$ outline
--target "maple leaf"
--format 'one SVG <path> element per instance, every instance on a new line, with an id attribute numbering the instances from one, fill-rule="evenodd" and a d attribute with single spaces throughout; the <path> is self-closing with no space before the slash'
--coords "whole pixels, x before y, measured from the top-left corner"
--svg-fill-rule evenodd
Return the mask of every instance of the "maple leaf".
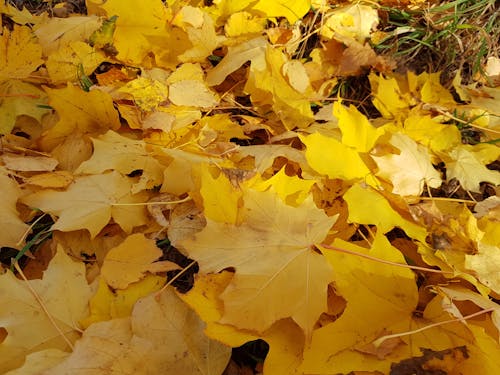
<path id="1" fill-rule="evenodd" d="M 201 165 L 200 172 L 201 183 L 200 192 L 203 200 L 204 212 L 206 218 L 215 221 L 223 223 L 233 224 L 237 223 L 239 203 L 242 195 L 240 191 L 235 190 L 228 178 L 221 173 L 216 177 L 212 176 L 210 168 L 206 165 Z M 224 202 L 224 204 L 219 203 Z"/>
<path id="2" fill-rule="evenodd" d="M 115 170 L 125 175 L 137 170 L 142 171 L 139 181 L 133 184 L 131 192 L 136 193 L 145 189 L 151 189 L 155 186 L 161 185 L 163 178 L 163 168 L 157 159 L 153 158 L 153 150 L 149 151 L 147 145 L 142 141 L 132 140 L 110 130 L 97 138 L 92 139 L 93 146 L 94 151 L 92 157 L 80 164 L 74 173 L 85 174 L 99 174 L 111 170 Z"/>
<path id="3" fill-rule="evenodd" d="M 481 283 L 492 289 L 497 294 L 500 290 L 500 278 L 498 274 L 498 269 L 497 265 L 500 258 L 500 250 L 497 246 L 481 244 L 478 245 L 478 253 L 473 255 L 466 254 L 464 264 L 467 269 L 472 270 Z"/>
<path id="4" fill-rule="evenodd" d="M 141 233 L 137 233 L 129 236 L 119 245 L 109 250 L 104 260 L 101 270 L 101 275 L 107 283 L 114 289 L 125 289 L 132 283 L 136 282 L 144 278 L 146 272 L 158 270 L 167 271 L 179 269 L 179 266 L 171 262 L 160 262 L 152 263 L 162 255 L 162 251 L 157 247 L 155 241 L 147 238 Z"/>
<path id="5" fill-rule="evenodd" d="M 112 290 L 103 278 L 99 279 L 98 285 L 97 289 L 89 302 L 90 315 L 79 322 L 83 328 L 87 328 L 94 323 L 113 319 L 129 317 L 136 302 L 140 299 L 160 290 L 165 285 L 165 278 L 160 276 L 152 275 L 148 275 L 141 280 L 131 284 L 125 289 Z"/>
<path id="6" fill-rule="evenodd" d="M 148 2 L 147 6 L 137 8 L 134 1 L 130 0 L 109 0 L 104 3 L 98 1 L 88 0 L 90 12 L 105 12 L 108 18 L 117 15 L 116 28 L 114 35 L 114 45 L 118 51 L 117 58 L 126 63 L 133 64 L 140 64 L 144 57 L 153 49 L 146 36 L 161 36 L 164 32 L 167 19 L 167 12 L 163 3 L 159 0 L 152 0 Z"/>
<path id="7" fill-rule="evenodd" d="M 111 97 L 107 94 L 98 90 L 87 92 L 68 83 L 67 88 L 59 89 L 44 88 L 49 98 L 49 104 L 55 109 L 59 116 L 59 121 L 43 135 L 40 141 L 43 147 L 51 149 L 61 142 L 64 138 L 77 130 L 82 133 L 103 133 L 110 129 L 118 129 L 120 125 L 118 114 L 114 108 Z"/>
<path id="8" fill-rule="evenodd" d="M 41 122 L 43 115 L 50 111 L 46 108 L 42 107 L 47 104 L 47 96 L 45 92 L 34 85 L 17 80 L 6 80 L 0 83 L 0 134 L 9 134 L 14 127 L 17 117 L 23 115 L 29 116 Z"/>
<path id="9" fill-rule="evenodd" d="M 7 336 L 0 346 L 0 368 L 1 372 L 20 366 L 26 354 L 46 348 L 54 348 L 68 351 L 68 343 L 60 334 L 64 334 L 67 340 L 73 342 L 79 337 L 77 322 L 88 314 L 88 302 L 91 292 L 85 277 L 85 266 L 81 263 L 74 262 L 65 253 L 63 249 L 59 247 L 47 270 L 45 271 L 41 280 L 34 280 L 24 281 L 17 279 L 10 271 L 0 275 L 0 302 L 3 306 L 0 312 L 0 326 L 7 330 Z M 39 301 L 32 293 L 36 293 L 43 302 L 47 311 L 42 311 Z M 52 318 L 52 322 L 47 315 L 47 312 Z"/>
<path id="10" fill-rule="evenodd" d="M 451 160 L 446 162 L 448 179 L 456 178 L 460 183 L 464 189 L 475 192 L 479 192 L 480 182 L 486 181 L 498 185 L 500 184 L 500 172 L 488 169 L 478 159 L 478 155 L 465 146 L 458 146 L 449 153 Z"/>
<path id="11" fill-rule="evenodd" d="M 228 46 L 228 52 L 218 65 L 207 72 L 206 82 L 209 86 L 213 86 L 221 84 L 227 76 L 242 66 L 246 61 L 250 61 L 254 64 L 260 65 L 264 64 L 264 56 L 267 44 L 266 38 L 262 37 L 257 37 L 235 45 Z"/>
<path id="12" fill-rule="evenodd" d="M 156 296 L 152 294 L 139 300 L 134 307 L 131 317 L 95 323 L 85 330 L 81 339 L 76 343 L 74 352 L 57 366 L 45 372 L 48 375 L 59 375 L 87 370 L 97 374 L 108 374 L 112 372 L 123 374 L 148 374 L 161 372 L 191 374 L 217 374 L 222 373 L 227 364 L 231 352 L 230 348 L 206 337 L 203 333 L 204 324 L 190 308 L 180 300 L 172 290 L 168 289 Z"/>
<path id="13" fill-rule="evenodd" d="M 2 167 L 0 167 L 0 184 L 2 187 L 2 191 L 0 209 L 0 242 L 1 246 L 6 246 L 19 249 L 23 242 L 19 242 L 22 238 L 24 233 L 28 230 L 28 226 L 20 219 L 16 207 L 16 203 L 21 194 L 21 191 L 14 179 L 9 177 L 6 170 Z"/>
<path id="14" fill-rule="evenodd" d="M 333 107 L 334 114 L 338 119 L 338 125 L 342 132 L 342 145 L 349 146 L 354 148 L 360 152 L 369 152 L 375 144 L 377 140 L 385 131 L 381 128 L 375 128 L 363 114 L 361 114 L 352 104 L 347 108 L 336 102 Z"/>
<path id="15" fill-rule="evenodd" d="M 232 282 L 221 295 L 224 305 L 224 314 L 220 322 L 233 324 L 238 327 L 262 331 L 268 328 L 277 320 L 291 316 L 308 335 L 317 319 L 326 307 L 326 287 L 331 278 L 331 271 L 324 259 L 310 248 L 314 244 L 322 241 L 335 221 L 336 217 L 327 217 L 322 210 L 317 209 L 310 198 L 297 208 L 285 205 L 272 191 L 260 192 L 250 190 L 244 193 L 244 215 L 242 224 L 238 226 L 207 220 L 207 226 L 191 240 L 182 241 L 182 245 L 193 259 L 197 260 L 203 272 L 217 272 L 228 267 L 234 267 L 236 272 Z M 290 281 L 290 275 L 294 275 L 294 280 Z"/>
<path id="16" fill-rule="evenodd" d="M 419 143 L 430 148 L 434 152 L 445 152 L 460 144 L 461 142 L 461 137 L 460 132 L 457 127 L 441 124 L 429 116 L 423 116 L 420 114 L 410 114 L 404 121 L 404 133 L 408 135 L 413 139 Z"/>
<path id="17" fill-rule="evenodd" d="M 195 64 L 185 63 L 169 76 L 167 81 L 169 84 L 169 100 L 174 104 L 180 106 L 190 106 L 206 108 L 216 106 L 219 102 L 217 95 L 209 88 L 203 80 L 203 72 L 199 64 Z"/>
<path id="18" fill-rule="evenodd" d="M 312 168 L 319 173 L 324 174 L 333 179 L 337 178 L 349 180 L 354 179 L 363 179 L 369 175 L 370 171 L 356 150 L 347 146 L 336 139 L 332 137 L 325 136 L 320 133 L 314 133 L 307 136 L 300 136 L 301 141 L 305 144 L 307 148 L 305 154 L 307 161 Z M 341 154 L 342 156 L 342 163 L 337 162 Z"/>
<path id="19" fill-rule="evenodd" d="M 41 59 L 42 49 L 36 40 L 30 28 L 22 26 L 14 25 L 12 32 L 5 26 L 0 37 L 0 81 L 8 79 L 21 79 L 26 78 L 42 64 L 43 60 Z"/>
<path id="20" fill-rule="evenodd" d="M 378 263 L 362 258 L 319 247 L 330 263 L 334 271 L 335 291 L 347 300 L 347 306 L 339 318 L 314 332 L 310 347 L 305 350 L 304 359 L 301 370 L 307 373 L 344 373 L 354 370 L 378 370 L 387 373 L 388 362 L 381 361 L 375 356 L 361 359 L 362 355 L 354 350 L 372 341 L 382 330 L 404 330 L 412 319 L 412 313 L 418 301 L 418 294 L 414 276 L 411 270 Z M 341 240 L 335 240 L 333 246 L 397 263 L 404 263 L 404 256 L 391 245 L 381 233 L 378 231 L 370 250 L 363 248 Z M 367 315 L 367 307 L 371 312 Z"/>
<path id="21" fill-rule="evenodd" d="M 405 231 L 410 237 L 417 239 L 423 243 L 426 243 L 427 232 L 424 228 L 415 223 L 404 218 L 398 213 L 382 195 L 369 187 L 364 188 L 359 184 L 355 184 L 344 194 L 343 198 L 347 202 L 349 209 L 349 221 L 356 223 L 377 225 L 378 229 L 385 233 L 389 231 L 395 227 L 399 227 Z M 370 209 L 367 211 L 365 202 L 370 202 Z"/>
<path id="22" fill-rule="evenodd" d="M 272 105 L 274 111 L 279 117 L 287 129 L 304 128 L 311 124 L 315 120 L 310 105 L 310 101 L 305 94 L 299 92 L 293 88 L 283 75 L 283 67 L 287 60 L 286 56 L 280 50 L 268 44 L 265 53 L 265 65 L 256 64 L 254 60 L 250 67 L 250 73 L 244 89 L 247 92 L 251 95 L 252 103 L 256 106 Z"/>
<path id="23" fill-rule="evenodd" d="M 52 53 L 77 41 L 84 42 L 101 26 L 101 20 L 96 16 L 71 16 L 73 17 L 62 18 L 52 17 L 35 26 L 34 31 L 43 50 L 43 54 L 50 57 Z"/>
<path id="24" fill-rule="evenodd" d="M 54 84 L 70 82 L 78 82 L 82 75 L 91 75 L 94 71 L 105 59 L 104 54 L 87 44 L 81 41 L 74 41 L 56 51 L 51 53 L 47 59 L 46 66 L 51 79 Z"/>
<path id="25" fill-rule="evenodd" d="M 132 95 L 136 104 L 141 110 L 146 112 L 151 111 L 158 107 L 160 103 L 166 101 L 168 96 L 168 87 L 159 81 L 144 77 L 140 77 L 129 82 L 124 86 L 120 88 L 120 92 L 128 93 Z"/>
<path id="26" fill-rule="evenodd" d="M 372 156 L 379 168 L 377 175 L 392 182 L 393 187 L 392 192 L 403 196 L 410 195 L 418 196 L 422 193 L 425 185 L 432 188 L 438 188 L 442 183 L 440 174 L 433 168 L 430 156 L 427 150 L 424 146 L 418 144 L 409 137 L 395 132 L 392 136 L 389 142 L 394 146 L 399 149 L 400 153 L 381 156 Z"/>
<path id="27" fill-rule="evenodd" d="M 144 198 L 139 194 L 131 196 L 131 181 L 117 172 L 111 172 L 100 175 L 93 175 L 82 177 L 77 177 L 73 183 L 64 191 L 51 190 L 49 189 L 33 193 L 21 199 L 23 203 L 58 216 L 58 219 L 52 228 L 53 230 L 69 231 L 81 229 L 87 229 L 94 238 L 112 217 L 126 232 L 130 232 L 135 226 L 146 224 L 146 214 L 143 206 L 128 205 L 120 206 L 120 203 L 127 204 L 141 202 Z"/>
<path id="28" fill-rule="evenodd" d="M 298 367 L 301 362 L 305 339 L 303 332 L 291 319 L 284 319 L 277 322 L 269 329 L 259 335 L 237 329 L 233 326 L 219 323 L 225 307 L 218 297 L 232 280 L 232 273 L 224 271 L 218 274 L 198 275 L 194 287 L 187 293 L 179 296 L 182 300 L 195 310 L 202 320 L 206 322 L 205 334 L 209 337 L 222 342 L 232 347 L 238 347 L 248 342 L 260 339 L 265 340 L 270 347 L 264 363 L 263 372 L 278 375 L 300 375 Z"/>
<path id="29" fill-rule="evenodd" d="M 198 8 L 187 5 L 181 8 L 181 10 L 176 14 L 172 23 L 184 29 L 192 45 L 193 46 L 185 51 L 177 57 L 182 62 L 203 62 L 219 45 L 225 38 L 222 36 L 217 35 L 215 28 L 213 19 L 209 15 Z"/>
<path id="30" fill-rule="evenodd" d="M 377 11 L 372 7 L 365 5 L 355 4 L 355 5 L 340 7 L 332 12 L 330 14 L 323 24 L 320 31 L 321 35 L 328 38 L 336 37 L 339 35 L 356 40 L 362 43 L 369 37 L 373 29 L 375 29 L 379 21 Z"/>

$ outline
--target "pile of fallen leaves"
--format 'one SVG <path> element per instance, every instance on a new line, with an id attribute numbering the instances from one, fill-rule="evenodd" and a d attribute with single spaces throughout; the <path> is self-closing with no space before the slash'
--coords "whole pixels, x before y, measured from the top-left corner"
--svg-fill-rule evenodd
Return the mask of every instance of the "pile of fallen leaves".
<path id="1" fill-rule="evenodd" d="M 31 13 L 0 2 L 3 26 L 0 38 L 0 186 L 0 253 L 4 266 L 0 279 L 0 373 L 18 374 L 205 374 L 238 373 L 238 364 L 230 359 L 232 349 L 262 339 L 270 347 L 261 370 L 266 374 L 498 374 L 500 314 L 500 232 L 498 186 L 499 89 L 480 85 L 465 87 L 456 78 L 452 93 L 439 84 L 439 73 L 392 74 L 393 62 L 375 54 L 370 43 L 378 22 L 377 9 L 366 5 L 325 6 L 321 1 L 281 0 L 191 2 L 169 1 L 86 0 L 87 14 L 60 18 Z M 369 71 L 374 118 L 366 118 L 352 102 L 334 94 L 341 78 Z"/>

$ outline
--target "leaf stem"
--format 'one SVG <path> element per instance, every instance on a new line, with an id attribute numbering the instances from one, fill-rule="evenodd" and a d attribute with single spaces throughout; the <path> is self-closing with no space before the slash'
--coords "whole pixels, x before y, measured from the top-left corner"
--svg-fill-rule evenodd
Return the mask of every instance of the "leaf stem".
<path id="1" fill-rule="evenodd" d="M 486 313 L 491 312 L 495 310 L 495 308 L 489 308 L 466 316 L 462 318 L 457 318 L 439 322 L 434 323 L 420 328 L 415 330 L 403 332 L 395 334 L 387 335 L 381 337 L 372 342 L 375 347 L 380 346 L 385 340 L 413 334 L 438 326 L 442 325 L 456 322 L 460 322 Z"/>
<path id="2" fill-rule="evenodd" d="M 186 202 L 192 199 L 189 195 L 188 197 L 178 200 L 174 201 L 170 201 L 160 202 L 162 201 L 154 202 L 150 202 L 130 203 L 112 203 L 111 206 L 145 206 L 160 205 L 164 205 L 181 203 Z"/>
<path id="3" fill-rule="evenodd" d="M 74 350 L 74 347 L 72 343 L 66 336 L 62 330 L 57 324 L 53 317 L 49 312 L 41 298 L 38 294 L 34 289 L 29 281 L 24 274 L 17 261 L 13 265 L 18 272 L 26 283 L 31 292 L 39 304 L 51 323 L 71 349 Z"/>
<path id="4" fill-rule="evenodd" d="M 399 267 L 428 272 L 444 274 L 453 274 L 453 272 L 449 271 L 438 270 L 430 268 L 415 266 L 389 261 L 371 256 L 366 254 L 359 253 L 345 249 L 340 248 L 324 244 L 318 245 L 327 249 L 339 252 L 357 256 L 374 261 L 381 263 Z"/>
<path id="5" fill-rule="evenodd" d="M 160 294 L 170 285 L 176 280 L 191 267 L 198 262 L 195 260 L 194 259 L 191 263 L 184 268 L 170 280 L 162 287 L 162 289 L 157 292 L 157 296 Z"/>

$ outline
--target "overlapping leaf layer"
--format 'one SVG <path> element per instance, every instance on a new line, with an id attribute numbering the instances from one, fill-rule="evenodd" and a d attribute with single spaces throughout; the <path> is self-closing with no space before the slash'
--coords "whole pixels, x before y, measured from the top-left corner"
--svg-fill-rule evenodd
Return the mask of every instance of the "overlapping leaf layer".
<path id="1" fill-rule="evenodd" d="M 265 374 L 397 374 L 408 373 L 499 374 L 500 233 L 498 183 L 499 88 L 464 87 L 454 81 L 453 94 L 439 83 L 439 73 L 393 74 L 391 61 L 374 54 L 369 42 L 378 22 L 377 10 L 366 5 L 325 6 L 325 2 L 302 0 L 184 2 L 178 1 L 87 0 L 88 14 L 56 19 L 0 4 L 4 22 L 0 42 L 0 124 L 2 155 L 0 161 L 0 246 L 18 260 L 23 255 L 32 258 L 16 278 L 8 268 L 0 275 L 0 372 L 12 374 L 222 374 L 234 348 L 261 338 L 271 347 L 262 367 Z M 335 94 L 340 78 L 368 72 L 373 108 L 363 114 L 364 103 L 355 103 Z M 166 282 L 194 272 L 182 294 Z M 475 143 L 466 138 L 470 128 L 481 134 Z M 51 226 L 36 232 L 41 222 Z"/>

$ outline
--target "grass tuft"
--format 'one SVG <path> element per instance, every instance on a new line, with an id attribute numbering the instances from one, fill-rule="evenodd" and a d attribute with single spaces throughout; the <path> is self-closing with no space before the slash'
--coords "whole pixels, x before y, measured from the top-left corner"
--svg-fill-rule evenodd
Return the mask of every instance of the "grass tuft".
<path id="1" fill-rule="evenodd" d="M 399 67 L 407 68 L 420 73 L 424 71 L 433 72 L 442 71 L 442 81 L 449 84 L 457 71 L 461 68 L 464 81 L 468 83 L 475 79 L 485 76 L 483 68 L 489 56 L 499 57 L 500 51 L 500 10 L 495 0 L 457 0 L 439 2 L 437 5 L 413 9 L 393 7 L 380 7 L 380 13 L 383 21 L 380 27 L 384 36 L 381 41 L 374 45 L 374 49 L 379 53 L 390 55 L 396 59 Z"/>

